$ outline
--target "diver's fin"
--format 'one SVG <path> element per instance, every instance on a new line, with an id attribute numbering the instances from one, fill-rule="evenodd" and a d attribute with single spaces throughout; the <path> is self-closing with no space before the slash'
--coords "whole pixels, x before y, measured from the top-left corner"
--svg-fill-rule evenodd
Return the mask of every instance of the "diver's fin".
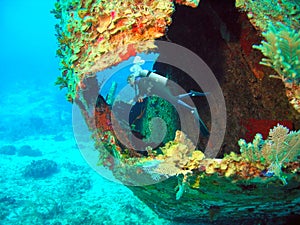
<path id="1" fill-rule="evenodd" d="M 206 126 L 200 117 L 197 111 L 197 109 L 192 107 L 181 100 L 179 99 L 178 101 L 177 99 L 177 103 L 190 110 L 190 112 L 194 115 L 195 119 L 199 121 L 200 125 L 200 131 L 202 135 L 202 136 L 206 137 L 210 135 L 210 134 L 207 127 Z"/>
<path id="2" fill-rule="evenodd" d="M 193 115 L 194 113 L 195 118 L 199 121 L 200 125 L 200 131 L 202 136 L 207 137 L 211 134 L 210 133 L 204 122 L 203 122 L 198 113 L 197 110 L 194 110 Z"/>
<path id="3" fill-rule="evenodd" d="M 197 92 L 192 90 L 188 93 L 181 94 L 176 97 L 179 99 L 181 99 L 189 97 L 197 97 L 206 96 L 210 94 L 209 92 Z"/>
<path id="4" fill-rule="evenodd" d="M 207 137 L 210 135 L 210 131 L 209 133 L 208 129 L 204 123 L 201 119 L 199 119 L 200 125 L 200 131 L 202 135 L 202 136 Z"/>
<path id="5" fill-rule="evenodd" d="M 208 92 L 198 92 L 191 90 L 189 93 L 190 96 L 194 97 L 195 96 L 197 97 L 200 96 L 198 97 L 202 96 L 206 96 L 210 93 Z"/>

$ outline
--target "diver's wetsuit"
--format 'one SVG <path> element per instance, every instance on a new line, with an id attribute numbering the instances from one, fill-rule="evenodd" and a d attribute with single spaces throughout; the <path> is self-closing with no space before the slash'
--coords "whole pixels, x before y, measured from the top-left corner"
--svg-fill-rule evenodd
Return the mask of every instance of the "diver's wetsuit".
<path id="1" fill-rule="evenodd" d="M 177 102 L 177 98 L 171 93 L 169 88 L 168 87 L 168 79 L 162 76 L 152 72 L 144 70 L 140 72 L 141 75 L 136 77 L 135 79 L 135 83 L 136 95 L 138 91 L 138 95 L 135 97 L 142 98 L 148 96 L 155 95 L 163 98 L 167 100 L 172 104 L 178 103 Z"/>
<path id="2" fill-rule="evenodd" d="M 198 113 L 196 108 L 189 105 L 180 99 L 191 96 L 206 96 L 207 93 L 203 93 L 192 91 L 186 94 L 183 94 L 178 96 L 174 96 L 171 92 L 169 87 L 169 80 L 162 76 L 153 72 L 145 70 L 140 70 L 139 76 L 135 77 L 135 86 L 136 96 L 139 100 L 146 96 L 150 96 L 155 95 L 160 97 L 170 102 L 174 106 L 176 107 L 180 105 L 189 110 L 200 123 L 200 130 L 202 135 L 206 137 L 209 136 L 209 132 L 206 126 L 200 117 Z"/>

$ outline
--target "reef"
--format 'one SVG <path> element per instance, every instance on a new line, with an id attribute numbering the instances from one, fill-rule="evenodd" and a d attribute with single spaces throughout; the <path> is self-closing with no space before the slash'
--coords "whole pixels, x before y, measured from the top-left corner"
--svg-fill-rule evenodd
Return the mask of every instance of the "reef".
<path id="1" fill-rule="evenodd" d="M 27 145 L 24 145 L 20 147 L 17 152 L 18 156 L 28 156 L 35 157 L 42 156 L 42 152 L 38 149 L 32 149 L 31 146 Z"/>
<path id="2" fill-rule="evenodd" d="M 5 145 L 1 147 L 0 150 L 0 154 L 7 155 L 15 155 L 17 151 L 17 148 L 13 145 Z"/>
<path id="3" fill-rule="evenodd" d="M 52 160 L 45 159 L 33 161 L 28 165 L 26 166 L 23 172 L 24 177 L 37 179 L 42 178 L 40 179 L 46 178 L 58 172 L 58 168 L 57 163 Z"/>

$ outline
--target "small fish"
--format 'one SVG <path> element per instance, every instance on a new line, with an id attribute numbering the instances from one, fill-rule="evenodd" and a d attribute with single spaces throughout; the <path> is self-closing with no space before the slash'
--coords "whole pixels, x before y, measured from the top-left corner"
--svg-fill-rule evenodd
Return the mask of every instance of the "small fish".
<path id="1" fill-rule="evenodd" d="M 274 174 L 275 173 L 269 170 L 263 170 L 261 173 L 262 176 L 268 177 L 272 177 Z"/>

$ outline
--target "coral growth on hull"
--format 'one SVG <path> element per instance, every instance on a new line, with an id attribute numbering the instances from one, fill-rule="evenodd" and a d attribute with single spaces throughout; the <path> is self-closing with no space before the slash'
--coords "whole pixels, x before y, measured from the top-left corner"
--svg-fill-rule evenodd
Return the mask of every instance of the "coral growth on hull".
<path id="1" fill-rule="evenodd" d="M 141 52 L 148 52 L 156 48 L 154 40 L 165 35 L 174 11 L 173 2 L 168 0 L 152 1 L 138 1 L 134 0 L 120 1 L 77 0 L 73 1 L 57 1 L 53 13 L 60 22 L 56 27 L 59 46 L 57 54 L 61 59 L 60 65 L 62 73 L 55 84 L 68 89 L 67 98 L 78 105 L 92 135 L 97 153 L 97 166 L 102 166 L 111 172 L 115 178 L 128 187 L 143 201 L 159 215 L 171 220 L 192 221 L 220 224 L 228 224 L 234 221 L 271 222 L 270 218 L 286 217 L 291 214 L 300 214 L 299 171 L 300 131 L 290 131 L 281 125 L 273 126 L 267 138 L 257 134 L 252 142 L 248 143 L 244 140 L 239 140 L 240 152 L 226 154 L 222 159 L 205 158 L 205 153 L 198 149 L 199 143 L 193 143 L 186 134 L 181 131 L 174 110 L 167 103 L 153 98 L 144 99 L 144 104 L 139 103 L 141 107 L 132 108 L 132 103 L 119 101 L 117 107 L 140 109 L 133 117 L 130 126 L 123 126 L 128 122 L 122 113 L 116 114 L 112 110 L 114 96 L 110 93 L 106 99 L 99 95 L 101 83 L 96 77 L 96 73 L 116 65 Z M 236 1 L 236 6 L 247 12 L 250 20 L 266 40 L 256 47 L 265 57 L 260 63 L 274 69 L 277 75 L 273 76 L 281 79 L 284 83 L 291 104 L 299 113 L 299 19 L 299 6 L 296 1 L 278 1 L 273 8 L 268 1 Z M 258 79 L 263 79 L 262 67 L 258 67 L 258 61 L 251 61 L 254 49 L 248 47 L 258 38 L 239 37 L 238 45 L 231 44 L 229 34 L 225 25 L 217 15 L 212 16 L 221 24 L 220 33 L 232 52 L 229 58 L 222 58 L 223 62 L 237 61 L 236 66 L 240 61 L 233 54 L 241 50 L 250 69 Z M 151 133 L 150 118 L 158 116 L 168 122 L 166 138 L 154 148 L 150 146 L 142 148 L 132 145 L 131 139 L 138 138 L 144 142 Z M 196 7 L 200 1 L 186 0 L 179 0 L 175 3 Z M 289 13 L 289 17 L 282 17 L 280 13 L 268 13 L 264 16 L 264 11 L 272 11 L 281 10 Z M 239 110 L 234 107 L 231 117 L 239 117 Z M 244 26 L 240 34 L 248 34 L 251 29 Z M 237 133 L 236 127 L 230 126 L 228 132 Z M 233 93 L 240 85 L 234 81 Z M 238 96 L 239 105 L 249 103 L 242 102 Z M 289 121 L 290 128 L 294 125 Z M 256 100 L 262 97 L 258 95 Z"/>

